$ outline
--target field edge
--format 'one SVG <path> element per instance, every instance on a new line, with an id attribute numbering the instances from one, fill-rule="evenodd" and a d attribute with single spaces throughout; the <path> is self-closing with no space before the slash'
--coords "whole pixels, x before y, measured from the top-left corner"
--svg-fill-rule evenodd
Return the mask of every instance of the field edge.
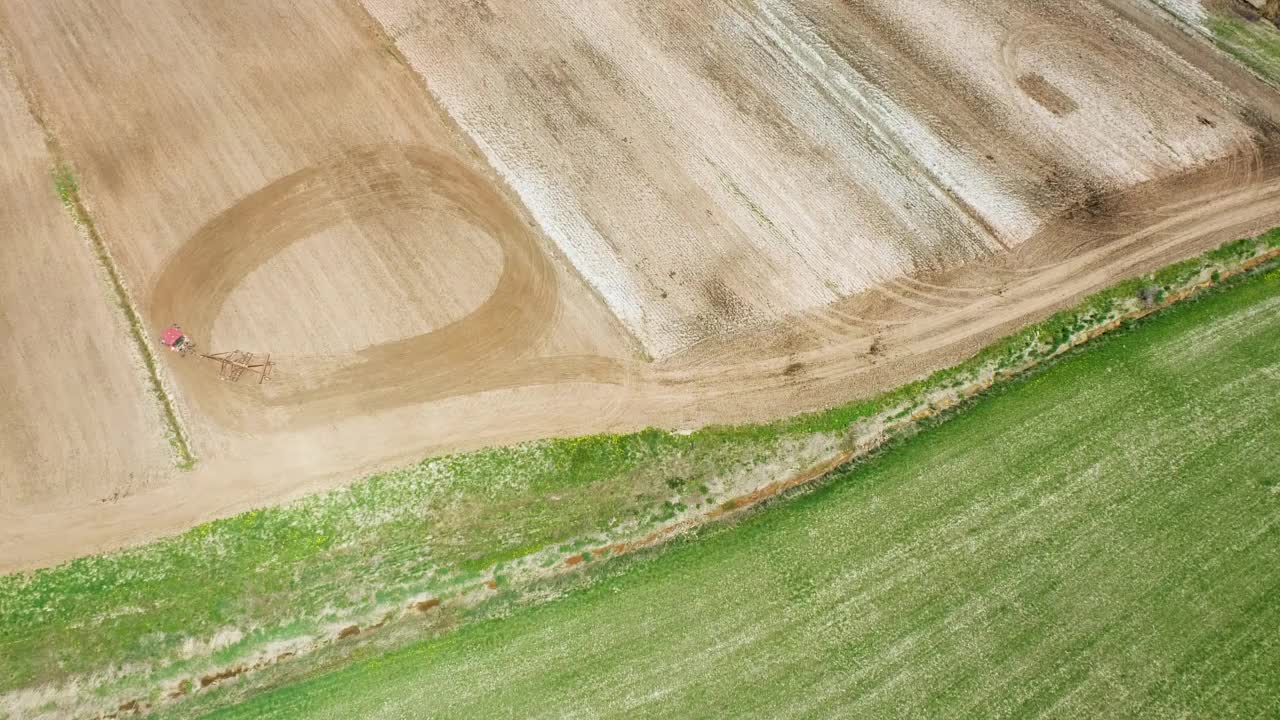
<path id="1" fill-rule="evenodd" d="M 810 484 L 982 393 L 1131 320 L 1177 302 L 1280 253 L 1280 229 L 1248 238 L 1093 295 L 1082 303 L 988 347 L 969 360 L 873 400 L 760 426 L 714 427 L 683 436 L 658 431 L 558 440 L 431 460 L 401 473 L 388 473 L 290 505 L 219 520 L 142 548 L 77 560 L 58 567 L 0 578 L 1 643 L 30 647 L 44 629 L 52 642 L 75 623 L 86 623 L 101 635 L 100 662 L 140 661 L 136 622 L 166 636 L 159 663 L 100 674 L 89 667 L 51 683 L 37 681 L 40 669 L 31 664 L 4 682 L 4 705 L 51 694 L 80 705 L 65 693 L 84 682 L 98 686 L 104 698 L 91 701 L 97 712 L 156 708 L 224 687 L 234 677 L 235 695 L 252 686 L 271 686 L 341 664 L 344 658 L 390 648 L 453 628 L 496 610 L 545 599 L 545 584 L 613 557 L 649 548 L 708 522 L 733 518 L 781 494 Z M 542 537 L 510 547 L 490 547 L 471 557 L 454 557 L 447 567 L 417 567 L 418 574 L 389 575 L 375 565 L 360 572 L 375 597 L 329 613 L 325 617 L 242 615 L 201 617 L 200 605 L 228 603 L 245 611 L 259 602 L 244 581 L 282 555 L 288 560 L 274 572 L 316 565 L 322 571 L 286 593 L 315 591 L 313 584 L 350 573 L 353 558 L 431 554 L 432 526 L 362 529 L 355 517 L 388 512 L 390 502 L 412 509 L 442 468 L 473 476 L 463 496 L 489 507 L 495 501 L 488 481 L 524 467 L 550 464 L 548 485 L 524 487 L 524 495 L 587 491 L 644 476 L 638 466 L 672 467 L 671 456 L 721 453 L 701 477 L 650 477 L 666 486 L 669 496 L 644 519 L 610 528 L 594 517 L 581 518 L 576 532 Z M 117 622 L 110 607 L 146 607 L 177 582 L 197 589 L 172 598 L 178 604 Z M 222 592 L 210 597 L 191 573 L 219 572 Z M 520 515 L 539 509 L 518 493 L 504 518 L 529 523 Z M 165 649 L 193 642 L 208 649 L 180 660 Z M 235 637 L 219 644 L 230 619 Z M 618 513 L 617 502 L 606 502 L 607 510 Z M 34 651 L 32 664 L 48 656 Z"/>
<path id="2" fill-rule="evenodd" d="M 22 68 L 13 51 L 7 45 L 3 47 L 27 113 L 38 127 L 50 162 L 50 180 L 52 187 L 76 228 L 86 239 L 126 327 L 133 349 L 142 365 L 142 373 L 153 396 L 176 467 L 184 471 L 193 469 L 197 461 L 191 447 L 190 437 L 177 412 L 173 397 L 165 383 L 135 302 L 106 242 L 102 238 L 82 197 L 78 181 L 71 163 L 65 157 L 60 143 L 46 121 L 39 105 L 22 75 Z"/>

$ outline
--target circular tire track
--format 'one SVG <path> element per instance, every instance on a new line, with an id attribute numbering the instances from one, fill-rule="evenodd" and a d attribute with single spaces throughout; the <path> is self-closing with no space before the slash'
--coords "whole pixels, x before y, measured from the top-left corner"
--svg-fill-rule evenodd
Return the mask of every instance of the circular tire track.
<path id="1" fill-rule="evenodd" d="M 333 419 L 335 413 L 355 407 L 366 412 L 462 393 L 516 385 L 521 356 L 549 330 L 557 315 L 559 298 L 556 271 L 515 209 L 490 182 L 452 155 L 421 146 L 376 146 L 344 151 L 318 164 L 275 181 L 237 203 L 206 224 L 172 256 L 160 274 L 150 299 L 149 317 L 156 327 L 178 320 L 196 338 L 209 338 L 216 318 L 234 289 L 245 277 L 290 246 L 347 219 L 359 224 L 391 208 L 417 214 L 443 203 L 449 213 L 489 235 L 503 250 L 503 266 L 493 293 L 467 316 L 426 334 L 367 347 L 335 371 L 303 357 L 288 358 L 285 377 L 266 386 L 220 384 L 206 361 L 171 363 L 200 408 L 225 425 L 241 425 L 249 407 L 278 407 L 288 411 L 290 425 Z M 561 361 L 556 370 L 572 373 Z"/>

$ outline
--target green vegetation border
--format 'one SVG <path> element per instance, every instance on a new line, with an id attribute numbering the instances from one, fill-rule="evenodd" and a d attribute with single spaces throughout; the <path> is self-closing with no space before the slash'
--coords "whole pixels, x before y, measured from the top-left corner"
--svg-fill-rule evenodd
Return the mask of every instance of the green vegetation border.
<path id="1" fill-rule="evenodd" d="M 1205 31 L 1214 44 L 1234 57 L 1261 78 L 1273 85 L 1280 86 L 1280 29 L 1265 19 L 1251 21 L 1240 17 L 1214 13 L 1205 20 Z"/>

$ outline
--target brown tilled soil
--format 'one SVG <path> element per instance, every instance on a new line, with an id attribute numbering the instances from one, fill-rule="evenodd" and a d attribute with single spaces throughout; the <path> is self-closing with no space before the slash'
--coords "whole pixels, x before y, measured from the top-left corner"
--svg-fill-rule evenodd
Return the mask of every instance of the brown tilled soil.
<path id="1" fill-rule="evenodd" d="M 31 512 L 53 494 L 76 498 L 84 506 L 124 495 L 165 478 L 173 468 L 157 405 L 150 397 L 145 376 L 136 369 L 133 349 L 122 318 L 113 308 L 114 298 L 87 238 L 80 233 L 54 191 L 50 177 L 51 163 L 41 130 L 27 111 L 6 57 L 0 52 L 0 225 L 0 506 Z"/>
<path id="2" fill-rule="evenodd" d="M 1039 64 L 1055 53 L 1104 54 L 1080 63 L 1082 79 L 1138 59 L 1152 76 L 1144 87 L 1175 91 L 1196 106 L 1186 117 L 1162 118 L 1142 94 L 1112 104 L 1136 103 L 1157 139 L 1131 143 L 1117 160 L 1074 149 L 1038 149 L 1024 127 L 991 173 L 1024 194 L 1043 226 L 1033 236 L 1013 239 L 991 224 L 997 242 L 966 263 L 879 281 L 868 291 L 777 318 L 755 312 L 731 261 L 724 277 L 700 277 L 698 301 L 747 320 L 732 333 L 690 336 L 655 363 L 643 359 L 644 324 L 667 317 L 644 304 L 629 313 L 630 331 L 611 314 L 598 278 L 568 262 L 569 251 L 519 177 L 532 158 L 491 169 L 495 140 L 463 134 L 432 96 L 436 80 L 419 47 L 414 11 L 435 3 L 376 4 L 388 27 L 404 28 L 393 40 L 355 3 L 306 2 L 286 12 L 271 4 L 83 3 L 51 0 L 0 4 L 0 33 L 32 111 L 44 120 L 77 173 L 84 197 L 144 316 L 157 330 L 177 320 L 207 349 L 273 351 L 279 374 L 267 385 L 222 383 L 206 360 L 160 356 L 200 462 L 194 472 L 160 471 L 111 504 L 95 502 L 125 482 L 120 458 L 153 468 L 152 430 L 129 425 L 128 415 L 155 415 L 143 388 L 120 392 L 120 414 L 60 394 L 3 406 L 6 452 L 18 427 L 56 450 L 1 467 L 5 502 L 0 510 L 0 571 L 41 565 L 182 530 L 201 521 L 300 496 L 433 453 L 551 436 L 766 419 L 863 397 L 964 357 L 984 344 L 1108 284 L 1280 222 L 1280 168 L 1275 161 L 1277 96 L 1205 45 L 1122 2 L 1079 3 L 1086 18 L 1127 15 L 1117 33 L 1142 47 L 1080 32 L 1054 35 L 1058 14 L 1002 2 L 992 26 L 1017 29 L 994 39 L 990 66 L 1007 70 L 1010 91 L 1002 118 L 1037 112 L 1035 124 L 1098 122 L 1098 102 Z M 873 78 L 911 109 L 933 95 L 944 99 L 949 76 L 889 13 L 806 1 L 809 16 L 879 24 L 898 33 L 878 51 L 904 64 Z M 50 439 L 66 431 L 41 419 L 40 403 L 130 440 L 81 445 L 101 469 L 69 485 L 70 466 Z M 548 116 L 507 115 L 507 132 L 557 120 L 565 133 L 595 117 L 605 90 L 565 70 L 556 111 Z M 998 145 L 1005 131 L 976 112 L 981 96 L 961 95 L 932 130 L 971 152 Z M 107 348 L 98 348 L 70 370 L 91 387 L 144 387 L 134 363 L 115 364 Z M 657 281 L 641 294 L 649 304 L 671 297 L 686 268 L 661 264 L 627 271 Z M 612 231 L 623 218 L 604 204 L 598 231 L 617 244 L 617 259 L 635 254 L 646 225 Z M 6 184 L 4 195 L 49 196 L 36 158 L 22 185 Z M 3 292 L 44 299 L 55 297 L 5 268 Z M 591 185 L 590 164 L 568 163 L 560 193 Z M 109 304 L 93 309 L 79 280 L 66 306 L 89 317 Z M 580 48 L 573 52 L 607 78 L 614 63 Z M 763 101 L 737 93 L 742 112 L 762 123 Z M 468 67 L 481 78 L 512 77 L 478 61 Z M 35 127 L 16 100 L 4 108 L 20 124 Z M 469 3 L 466 13 L 497 13 L 497 4 Z M 618 207 L 643 206 L 644 193 L 617 199 Z M 1222 157 L 1198 158 L 1194 136 Z M 1062 129 L 1066 139 L 1090 138 L 1086 127 Z M 1153 56 L 1180 68 L 1161 77 Z M 1045 15 L 1039 25 L 1013 22 L 1027 13 Z M 907 92 L 913 77 L 927 78 L 926 91 Z M 707 253 L 732 261 L 729 250 L 713 243 Z M 937 1 L 940 8 L 960 13 L 960 0 Z M 656 143 L 665 132 L 652 123 L 643 128 Z"/>

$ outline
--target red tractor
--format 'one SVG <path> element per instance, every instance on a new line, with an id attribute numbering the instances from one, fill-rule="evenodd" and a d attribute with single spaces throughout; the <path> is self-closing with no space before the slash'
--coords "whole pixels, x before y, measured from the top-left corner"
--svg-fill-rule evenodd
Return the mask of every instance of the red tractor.
<path id="1" fill-rule="evenodd" d="M 195 350 L 195 343 L 188 338 L 180 326 L 175 323 L 166 329 L 163 333 L 161 339 L 162 344 L 169 348 L 170 351 L 179 353 L 183 358 Z"/>

